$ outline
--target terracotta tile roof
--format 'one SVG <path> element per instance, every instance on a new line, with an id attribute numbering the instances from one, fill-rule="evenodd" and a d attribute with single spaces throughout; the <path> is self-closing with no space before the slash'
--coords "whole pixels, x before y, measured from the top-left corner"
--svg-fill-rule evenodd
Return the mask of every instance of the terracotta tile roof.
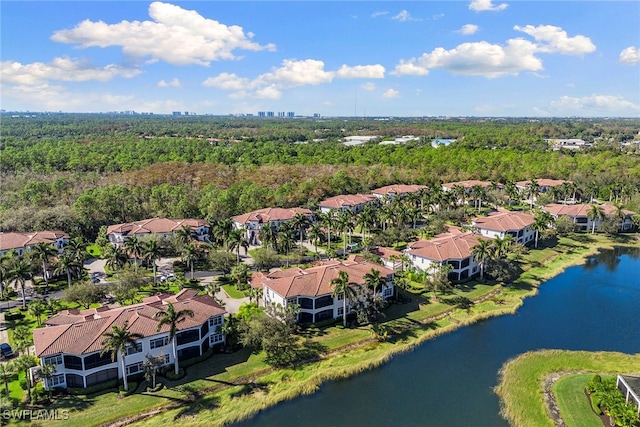
<path id="1" fill-rule="evenodd" d="M 319 207 L 329 208 L 334 209 L 339 209 L 345 207 L 351 207 L 368 203 L 377 199 L 375 195 L 369 194 L 354 194 L 350 195 L 340 195 L 329 198 L 319 203 Z"/>
<path id="2" fill-rule="evenodd" d="M 448 189 L 452 189 L 456 185 L 461 186 L 465 188 L 471 188 L 477 185 L 482 186 L 480 187 L 486 188 L 490 186 L 491 182 L 487 181 L 471 180 L 465 180 L 463 181 L 452 182 L 441 184 Z M 501 188 L 504 186 L 498 182 L 498 187 Z"/>
<path id="3" fill-rule="evenodd" d="M 120 233 L 128 235 L 158 233 L 169 233 L 179 230 L 184 224 L 194 229 L 203 226 L 210 226 L 207 221 L 200 219 L 180 219 L 158 218 L 153 218 L 149 219 L 143 220 L 137 222 L 117 224 L 109 226 L 107 230 L 107 234 Z"/>
<path id="4" fill-rule="evenodd" d="M 535 220 L 534 216 L 526 213 L 520 212 L 503 211 L 503 212 L 492 213 L 487 217 L 480 217 L 475 219 L 472 224 L 477 227 L 483 229 L 499 231 L 510 231 L 521 230 L 533 224 Z"/>
<path id="5" fill-rule="evenodd" d="M 155 297 L 146 298 L 145 302 L 128 306 L 109 309 L 93 309 L 78 311 L 67 310 L 54 315 L 47 321 L 47 325 L 55 325 L 34 330 L 34 342 L 37 356 L 41 357 L 59 353 L 84 354 L 100 351 L 104 340 L 103 333 L 111 330 L 113 325 L 121 327 L 128 321 L 127 331 L 140 334 L 145 337 L 168 332 L 169 328 L 166 324 L 161 330 L 157 332 L 158 319 L 154 318 L 154 314 L 165 309 L 166 303 L 172 302 L 176 311 L 190 308 L 194 313 L 194 317 L 188 317 L 179 323 L 178 329 L 183 330 L 202 325 L 209 317 L 227 313 L 224 309 L 208 295 L 197 295 L 197 290 L 185 289 L 178 294 L 169 296 L 165 294 Z"/>
<path id="6" fill-rule="evenodd" d="M 309 216 L 313 214 L 312 210 L 301 208 L 266 208 L 232 217 L 233 220 L 241 224 L 247 224 L 256 221 L 259 223 L 266 223 L 272 221 L 285 221 L 293 219 L 298 214 Z"/>
<path id="7" fill-rule="evenodd" d="M 551 179 L 539 178 L 541 179 L 537 179 L 533 180 L 537 183 L 538 186 L 543 187 L 553 187 L 558 186 L 571 181 L 561 180 Z M 532 181 L 528 180 L 530 181 L 521 181 L 515 182 L 515 185 L 519 187 L 525 187 Z"/>
<path id="8" fill-rule="evenodd" d="M 445 233 L 436 236 L 430 240 L 420 240 L 409 243 L 407 252 L 411 255 L 442 262 L 449 260 L 458 260 L 467 258 L 471 256 L 473 247 L 477 245 L 480 240 L 491 240 L 490 238 L 471 233 L 453 234 L 455 233 Z"/>
<path id="9" fill-rule="evenodd" d="M 367 261 L 331 261 L 322 263 L 317 266 L 306 269 L 292 269 L 294 274 L 281 275 L 278 271 L 266 274 L 252 276 L 252 287 L 268 287 L 279 295 L 285 298 L 296 296 L 304 296 L 315 297 L 332 293 L 334 287 L 331 283 L 332 280 L 339 277 L 339 272 L 344 271 L 348 273 L 350 282 L 360 285 L 365 283 L 364 276 L 373 269 L 379 270 L 383 278 L 395 272 L 378 264 Z"/>
<path id="10" fill-rule="evenodd" d="M 573 205 L 557 204 L 553 203 L 542 207 L 542 209 L 556 216 L 564 215 L 572 217 L 587 217 L 587 214 L 591 208 L 592 204 L 571 204 Z M 615 206 L 607 204 L 599 205 L 607 216 L 616 215 L 617 209 Z M 624 209 L 622 211 L 625 216 L 632 216 L 635 212 Z"/>
<path id="11" fill-rule="evenodd" d="M 6 250 L 22 248 L 40 243 L 54 243 L 61 238 L 69 239 L 69 235 L 61 231 L 57 230 L 52 231 L 46 230 L 48 231 L 26 232 L 0 232 L 0 250 Z"/>
<path id="12" fill-rule="evenodd" d="M 423 189 L 427 189 L 429 187 L 422 185 L 414 185 L 396 184 L 382 187 L 372 190 L 372 194 L 378 195 L 399 194 L 397 195 L 417 192 Z"/>
<path id="13" fill-rule="evenodd" d="M 376 248 L 371 250 L 371 254 L 372 253 L 384 259 L 389 259 L 393 256 L 401 256 L 403 255 L 401 251 L 399 251 L 384 247 L 378 247 Z"/>

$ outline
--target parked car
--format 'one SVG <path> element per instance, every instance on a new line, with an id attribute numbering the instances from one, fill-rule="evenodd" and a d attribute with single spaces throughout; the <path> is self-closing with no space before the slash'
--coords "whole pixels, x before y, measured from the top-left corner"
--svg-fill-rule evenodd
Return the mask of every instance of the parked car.
<path id="1" fill-rule="evenodd" d="M 12 350 L 12 349 L 8 343 L 0 343 L 0 356 L 4 359 L 12 357 L 14 354 Z"/>

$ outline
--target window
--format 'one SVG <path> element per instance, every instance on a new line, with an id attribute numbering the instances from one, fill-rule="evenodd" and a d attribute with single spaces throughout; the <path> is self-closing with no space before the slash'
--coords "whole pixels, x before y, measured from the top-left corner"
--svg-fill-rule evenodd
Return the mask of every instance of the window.
<path id="1" fill-rule="evenodd" d="M 65 383 L 65 376 L 64 374 L 60 374 L 58 375 L 54 375 L 47 381 L 49 387 L 54 387 Z"/>
<path id="2" fill-rule="evenodd" d="M 340 301 L 344 299 L 344 295 L 341 291 L 339 294 L 338 292 L 337 299 L 339 301 Z"/>
<path id="3" fill-rule="evenodd" d="M 177 345 L 181 345 L 199 340 L 200 340 L 200 338 L 199 329 L 191 329 L 185 331 L 179 332 L 176 336 Z"/>
<path id="4" fill-rule="evenodd" d="M 167 354 L 164 355 L 164 360 L 163 364 L 166 365 L 170 363 L 170 356 Z"/>
<path id="5" fill-rule="evenodd" d="M 81 370 L 83 369 L 82 364 L 82 359 L 79 357 L 67 355 L 65 355 L 64 358 L 64 364 L 66 369 Z"/>
<path id="6" fill-rule="evenodd" d="M 127 375 L 132 375 L 136 373 L 140 372 L 144 369 L 142 368 L 143 362 L 139 362 L 134 364 L 126 366 L 126 371 Z"/>
<path id="7" fill-rule="evenodd" d="M 220 343 L 222 343 L 224 340 L 224 335 L 222 334 L 214 334 L 216 335 L 211 335 L 209 338 L 210 345 L 214 345 Z"/>
<path id="8" fill-rule="evenodd" d="M 85 370 L 88 370 L 109 364 L 116 363 L 111 359 L 111 355 L 106 353 L 101 356 L 99 353 L 95 353 L 84 358 Z"/>
<path id="9" fill-rule="evenodd" d="M 297 302 L 297 298 L 295 297 L 291 298 L 288 298 L 287 301 L 287 305 L 296 304 Z"/>
<path id="10" fill-rule="evenodd" d="M 223 322 L 222 316 L 217 316 L 209 318 L 209 326 L 211 327 L 219 325 L 221 325 Z"/>
<path id="11" fill-rule="evenodd" d="M 150 349 L 153 349 L 166 346 L 168 343 L 168 337 L 164 336 L 166 337 L 156 338 L 158 339 L 152 339 L 150 342 Z"/>
<path id="12" fill-rule="evenodd" d="M 391 288 L 385 288 L 383 292 L 383 298 L 387 298 L 393 295 L 393 289 Z"/>
<path id="13" fill-rule="evenodd" d="M 61 354 L 58 354 L 58 355 L 50 357 L 45 358 L 44 360 L 44 364 L 47 365 L 60 365 L 63 363 L 63 359 Z"/>
<path id="14" fill-rule="evenodd" d="M 142 352 L 142 343 L 140 342 L 141 343 L 136 343 L 133 345 L 128 345 L 127 347 L 126 354 L 129 355 L 135 354 L 141 352 Z"/>

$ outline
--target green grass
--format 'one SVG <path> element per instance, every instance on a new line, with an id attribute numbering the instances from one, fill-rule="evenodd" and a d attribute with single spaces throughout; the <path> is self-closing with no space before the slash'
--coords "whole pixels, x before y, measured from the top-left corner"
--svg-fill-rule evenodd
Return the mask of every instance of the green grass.
<path id="1" fill-rule="evenodd" d="M 561 378 L 555 383 L 552 389 L 557 401 L 563 419 L 568 427 L 601 427 L 602 423 L 599 417 L 592 411 L 589 399 L 584 392 L 586 385 L 591 379 L 593 375 L 589 374 L 578 374 L 574 375 L 568 375 Z"/>
<path id="2" fill-rule="evenodd" d="M 92 257 L 96 258 L 100 258 L 102 250 L 100 246 L 95 244 L 92 244 L 87 246 L 86 250 Z"/>
<path id="3" fill-rule="evenodd" d="M 221 286 L 222 288 L 227 294 L 230 298 L 237 299 L 245 298 L 246 296 L 243 292 L 237 289 L 236 289 L 235 285 L 230 284 L 226 284 Z"/>
<path id="4" fill-rule="evenodd" d="M 614 374 L 619 373 L 636 375 L 640 374 L 640 354 L 632 355 L 610 352 L 594 352 L 551 350 L 544 350 L 536 352 L 528 352 L 506 363 L 500 371 L 500 380 L 496 390 L 501 400 L 501 414 L 515 427 L 522 427 L 526 426 L 537 427 L 554 426 L 553 422 L 549 416 L 544 402 L 543 383 L 548 376 L 554 373 L 571 372 L 586 372 L 604 374 Z M 570 405 L 571 399 L 568 395 L 562 398 L 566 404 L 565 411 L 574 412 Z M 563 411 L 562 415 L 572 419 L 581 419 L 581 415 L 567 414 Z"/>

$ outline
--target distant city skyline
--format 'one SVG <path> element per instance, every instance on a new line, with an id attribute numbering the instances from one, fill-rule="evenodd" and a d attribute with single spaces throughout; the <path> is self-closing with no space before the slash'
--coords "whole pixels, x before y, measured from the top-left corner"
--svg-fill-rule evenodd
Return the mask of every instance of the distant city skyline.
<path id="1" fill-rule="evenodd" d="M 7 111 L 115 112 L 126 111 L 157 114 L 238 115 L 272 112 L 289 116 L 360 117 L 481 116 L 510 117 L 640 117 L 640 1 L 541 1 L 537 2 L 474 0 L 441 2 L 431 1 L 382 2 L 378 1 L 144 2 L 140 1 L 110 2 L 9 1 L 1 3 L 1 65 L 0 108 Z"/>

